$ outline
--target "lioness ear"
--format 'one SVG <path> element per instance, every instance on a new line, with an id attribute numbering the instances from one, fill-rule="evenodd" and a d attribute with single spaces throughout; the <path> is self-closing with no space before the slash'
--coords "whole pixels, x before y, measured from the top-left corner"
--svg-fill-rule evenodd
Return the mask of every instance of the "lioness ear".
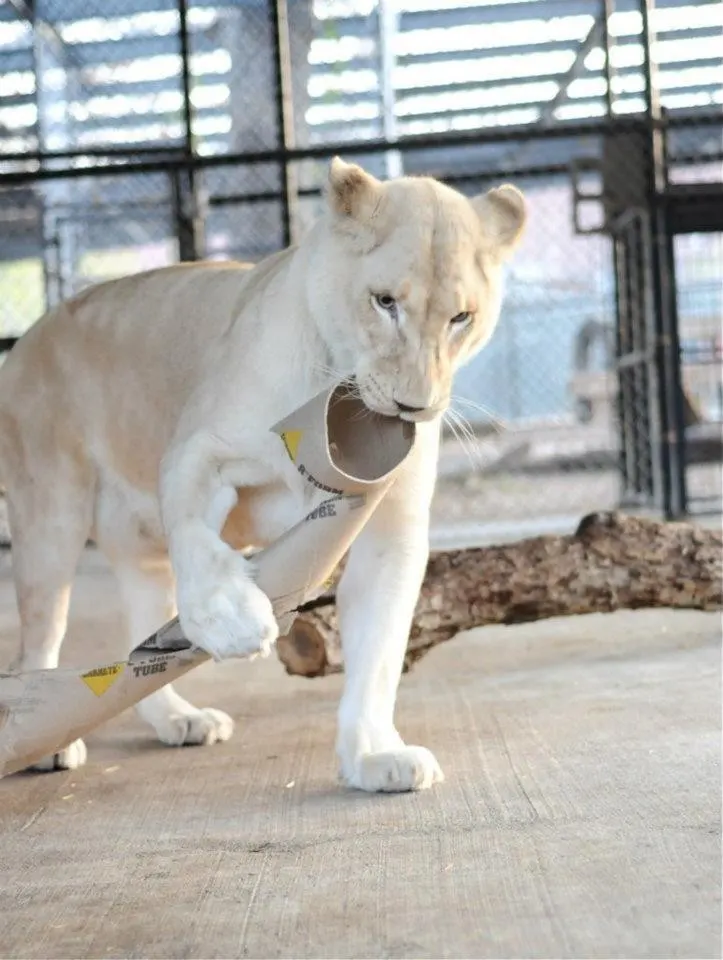
<path id="1" fill-rule="evenodd" d="M 347 163 L 338 157 L 334 157 L 331 162 L 329 172 L 329 186 L 328 195 L 331 208 L 340 217 L 349 218 L 364 224 L 371 220 L 379 204 L 383 188 L 381 182 L 355 164 Z"/>
<path id="2" fill-rule="evenodd" d="M 511 254 L 521 238 L 527 218 L 527 208 L 523 194 L 515 187 L 509 184 L 505 184 L 471 200 L 481 222 L 485 243 L 491 252 L 504 259 Z"/>

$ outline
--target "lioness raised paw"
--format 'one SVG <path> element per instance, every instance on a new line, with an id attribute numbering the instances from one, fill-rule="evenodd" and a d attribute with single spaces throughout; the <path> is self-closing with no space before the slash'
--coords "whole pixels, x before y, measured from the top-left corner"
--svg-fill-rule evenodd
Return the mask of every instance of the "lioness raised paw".
<path id="1" fill-rule="evenodd" d="M 179 589 L 178 598 L 180 622 L 187 638 L 218 661 L 230 658 L 264 657 L 268 656 L 278 636 L 278 627 L 270 600 L 247 576 L 244 568 L 239 575 L 232 568 L 213 582 L 204 581 L 186 590 Z"/>
<path id="2" fill-rule="evenodd" d="M 426 789 L 444 780 L 444 775 L 434 755 L 426 748 L 419 746 L 404 746 L 392 751 L 366 754 L 358 757 L 350 769 L 342 770 L 342 777 L 349 786 L 369 792 L 405 792 Z"/>

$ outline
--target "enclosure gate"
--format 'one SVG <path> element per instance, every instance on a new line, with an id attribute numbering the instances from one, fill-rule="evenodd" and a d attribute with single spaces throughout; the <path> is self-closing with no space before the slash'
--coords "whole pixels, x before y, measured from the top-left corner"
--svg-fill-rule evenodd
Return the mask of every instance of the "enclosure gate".
<path id="1" fill-rule="evenodd" d="M 665 129 L 650 128 L 637 134 L 612 135 L 603 153 L 603 204 L 605 208 L 605 230 L 612 236 L 616 286 L 616 370 L 618 382 L 617 409 L 623 506 L 648 507 L 662 511 L 667 518 L 681 517 L 692 510 L 686 475 L 688 460 L 685 432 L 694 421 L 694 413 L 683 389 L 674 247 L 675 235 L 723 231 L 723 189 L 720 184 L 670 185 L 667 177 Z M 629 159 L 627 165 L 619 164 L 623 154 Z M 637 151 L 637 162 L 629 165 Z"/>

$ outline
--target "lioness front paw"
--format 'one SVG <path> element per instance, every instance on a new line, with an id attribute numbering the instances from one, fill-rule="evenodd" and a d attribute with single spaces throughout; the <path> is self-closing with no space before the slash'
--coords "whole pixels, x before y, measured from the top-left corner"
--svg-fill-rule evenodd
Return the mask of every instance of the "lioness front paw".
<path id="1" fill-rule="evenodd" d="M 357 758 L 353 764 L 342 766 L 342 777 L 349 786 L 369 792 L 404 792 L 426 789 L 444 780 L 444 775 L 434 755 L 426 748 L 419 746 L 402 746 L 389 751 L 363 754 Z"/>
<path id="2" fill-rule="evenodd" d="M 50 772 L 58 770 L 73 770 L 85 765 L 87 758 L 87 748 L 82 738 L 73 741 L 64 748 L 56 753 L 43 758 L 27 769 L 38 772 Z"/>
<path id="3" fill-rule="evenodd" d="M 179 613 L 181 624 L 186 636 L 191 642 L 207 652 L 217 661 L 235 657 L 239 658 L 259 656 L 268 656 L 278 636 L 278 628 L 270 600 L 254 583 L 229 580 L 210 592 L 205 599 L 199 598 L 185 604 L 185 610 L 181 610 L 181 604 L 179 599 Z"/>
<path id="4" fill-rule="evenodd" d="M 226 741 L 233 735 L 234 721 L 225 712 L 212 708 L 191 709 L 187 710 L 171 712 L 162 718 L 155 721 L 155 728 L 160 741 L 170 746 L 201 745 L 205 746 Z"/>

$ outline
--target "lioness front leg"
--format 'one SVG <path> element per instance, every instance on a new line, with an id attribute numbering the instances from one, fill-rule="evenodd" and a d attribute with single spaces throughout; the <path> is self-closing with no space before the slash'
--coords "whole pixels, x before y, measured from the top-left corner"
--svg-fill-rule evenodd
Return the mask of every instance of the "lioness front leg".
<path id="1" fill-rule="evenodd" d="M 426 438 L 412 471 L 406 473 L 394 485 L 354 543 L 338 589 L 337 600 L 344 659 L 345 687 L 340 705 L 337 749 L 343 778 L 349 786 L 368 791 L 398 792 L 427 788 L 444 778 L 433 753 L 421 746 L 405 745 L 393 722 L 396 696 L 412 619 L 428 557 L 429 506 L 433 489 L 437 447 L 434 438 Z"/>
<path id="2" fill-rule="evenodd" d="M 270 600 L 252 580 L 252 565 L 239 553 L 223 542 L 220 532 L 231 509 L 236 502 L 236 487 L 224 480 L 224 469 L 230 462 L 227 447 L 211 434 L 195 434 L 189 439 L 175 445 L 164 457 L 160 489 L 161 507 L 170 558 L 176 581 L 176 598 L 181 626 L 189 640 L 218 660 L 232 657 L 267 656 L 277 637 L 278 629 Z"/>

